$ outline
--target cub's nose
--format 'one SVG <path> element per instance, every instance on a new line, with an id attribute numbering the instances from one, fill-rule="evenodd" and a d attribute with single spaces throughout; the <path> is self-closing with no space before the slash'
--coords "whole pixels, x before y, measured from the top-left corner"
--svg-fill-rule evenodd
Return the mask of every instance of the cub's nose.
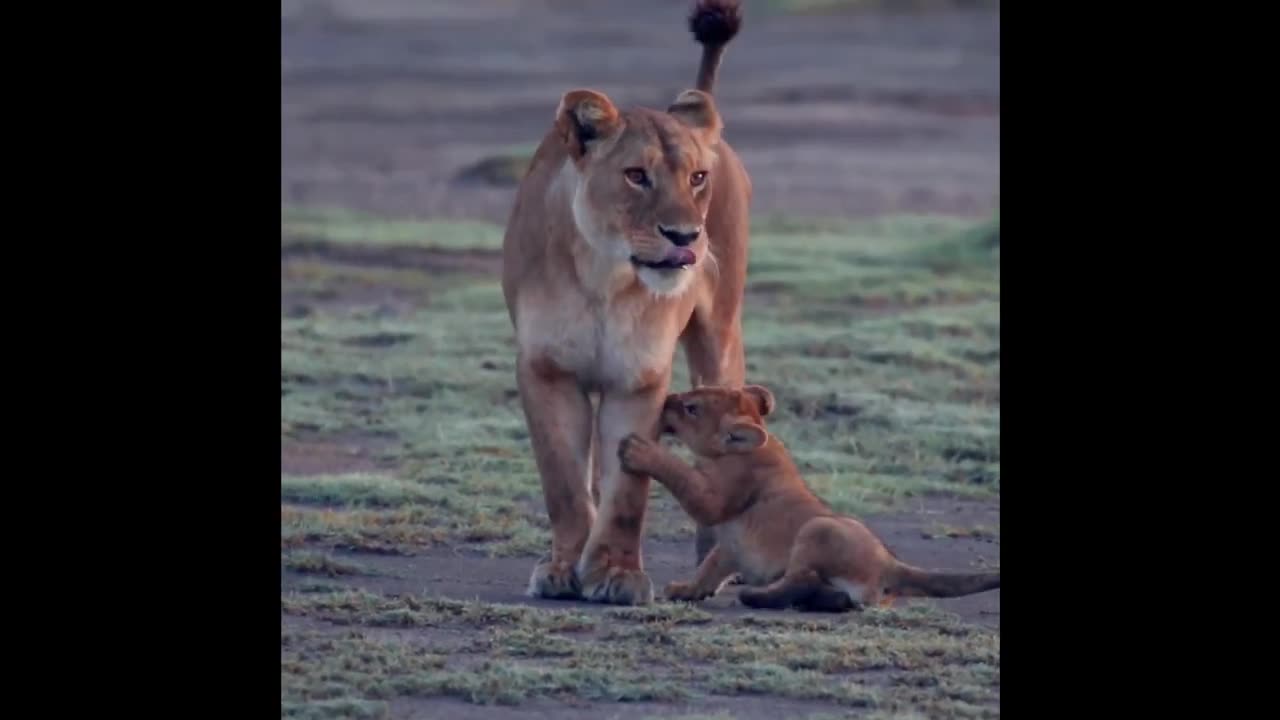
<path id="1" fill-rule="evenodd" d="M 686 246 L 694 242 L 700 236 L 701 230 L 701 226 L 679 226 L 669 227 L 659 224 L 658 229 L 660 234 L 669 240 L 674 244 L 681 247 Z"/>

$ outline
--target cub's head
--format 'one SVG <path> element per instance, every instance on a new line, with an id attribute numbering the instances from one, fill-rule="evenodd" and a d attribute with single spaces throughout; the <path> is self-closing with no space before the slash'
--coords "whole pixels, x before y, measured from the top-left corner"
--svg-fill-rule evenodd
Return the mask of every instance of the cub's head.
<path id="1" fill-rule="evenodd" d="M 716 457 L 729 454 L 750 452 L 764 445 L 768 438 L 763 421 L 774 409 L 774 399 L 769 389 L 756 385 L 747 385 L 740 389 L 705 387 L 686 392 L 669 395 L 665 402 L 661 418 L 663 432 L 672 433 L 696 454 L 705 457 Z"/>
<path id="2" fill-rule="evenodd" d="M 694 267 L 705 260 L 708 245 L 703 228 L 715 175 L 716 151 L 723 125 L 710 95 L 696 90 L 685 90 L 665 112 L 641 108 L 622 112 L 603 94 L 589 90 L 575 90 L 564 94 L 556 113 L 555 127 L 571 158 L 577 181 L 572 200 L 574 219 L 582 235 L 598 251 L 618 261 L 632 263 L 642 284 L 658 295 L 676 295 L 688 287 Z"/>

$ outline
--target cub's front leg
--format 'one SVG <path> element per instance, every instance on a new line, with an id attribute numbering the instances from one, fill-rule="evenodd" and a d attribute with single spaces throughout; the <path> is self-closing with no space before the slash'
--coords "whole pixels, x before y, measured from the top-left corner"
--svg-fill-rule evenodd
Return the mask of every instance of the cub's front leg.
<path id="1" fill-rule="evenodd" d="M 710 528 L 725 521 L 725 498 L 714 479 L 689 465 L 653 440 L 639 435 L 630 435 L 619 445 L 618 455 L 624 467 L 634 473 L 648 474 L 665 486 L 689 516 L 698 524 Z"/>
<path id="2" fill-rule="evenodd" d="M 638 435 L 630 435 L 619 444 L 618 455 L 624 468 L 635 473 L 647 473 L 667 488 L 691 517 L 708 532 L 723 520 L 722 493 L 718 492 L 713 480 L 684 462 L 661 445 Z M 671 600 L 698 601 L 714 595 L 728 578 L 737 572 L 736 559 L 714 543 L 700 563 L 694 577 L 690 582 L 670 582 L 663 593 Z"/>
<path id="3" fill-rule="evenodd" d="M 741 326 L 741 306 L 745 275 L 747 220 L 745 216 L 722 219 L 723 227 L 718 227 L 715 236 L 729 252 L 723 252 L 715 284 L 713 302 L 698 307 L 682 335 L 692 386 L 715 385 L 738 387 L 745 383 L 745 362 Z M 695 540 L 696 561 L 700 565 L 715 544 L 715 533 L 710 527 L 698 524 Z"/>
<path id="4" fill-rule="evenodd" d="M 673 581 L 666 586 L 664 594 L 669 600 L 696 602 L 714 596 L 729 577 L 737 571 L 735 560 L 721 546 L 713 546 L 699 567 L 693 579 L 687 582 Z"/>
<path id="5" fill-rule="evenodd" d="M 653 601 L 653 583 L 644 571 L 641 544 L 644 519 L 647 507 L 649 480 L 648 475 L 625 471 L 615 451 L 599 452 L 600 468 L 599 510 L 577 567 L 584 598 L 594 601 L 622 605 L 647 604 Z M 603 391 L 599 404 L 597 440 L 606 448 L 616 448 L 623 438 L 631 434 L 642 434 L 646 437 L 657 437 L 657 422 L 666 393 L 666 383 L 660 383 L 637 392 Z"/>

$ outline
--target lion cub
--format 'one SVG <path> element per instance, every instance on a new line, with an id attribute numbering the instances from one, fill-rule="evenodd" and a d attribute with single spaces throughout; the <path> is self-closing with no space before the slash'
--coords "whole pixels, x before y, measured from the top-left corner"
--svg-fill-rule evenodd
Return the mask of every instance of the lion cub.
<path id="1" fill-rule="evenodd" d="M 784 445 L 764 429 L 763 419 L 774 407 L 773 395 L 764 386 L 748 385 L 739 390 L 705 387 L 667 397 L 661 417 L 663 433 L 672 433 L 698 456 L 693 468 L 658 444 L 633 433 L 620 442 L 618 455 L 628 472 L 651 476 L 667 488 L 696 523 L 714 528 L 717 543 L 689 582 L 673 582 L 665 588 L 668 599 L 694 601 L 713 596 L 735 572 L 749 586 L 738 595 L 745 606 L 760 608 L 798 608 L 822 611 L 842 611 L 869 605 L 889 606 L 895 597 L 955 597 L 1000 588 L 1000 572 L 961 573 L 931 572 L 900 562 L 868 528 L 855 519 L 835 513 L 807 487 Z"/>

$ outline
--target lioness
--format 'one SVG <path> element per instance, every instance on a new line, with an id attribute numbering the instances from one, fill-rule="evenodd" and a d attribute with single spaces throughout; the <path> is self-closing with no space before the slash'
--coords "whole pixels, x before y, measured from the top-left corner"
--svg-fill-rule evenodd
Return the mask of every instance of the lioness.
<path id="1" fill-rule="evenodd" d="M 690 582 L 673 582 L 665 589 L 668 599 L 695 601 L 714 595 L 734 572 L 749 586 L 738 595 L 744 605 L 759 608 L 798 607 L 811 610 L 840 611 L 873 604 L 888 606 L 896 596 L 953 597 L 1000 588 L 1000 572 L 960 573 L 931 572 L 900 562 L 868 528 L 855 519 L 835 513 L 807 487 L 785 447 L 765 429 L 763 420 L 775 407 L 771 391 L 755 384 L 739 389 L 701 388 L 668 397 L 661 416 L 664 432 L 672 433 L 698 457 L 694 468 L 645 436 L 630 435 L 619 445 L 618 454 L 624 468 L 632 473 L 649 475 L 665 486 L 694 520 L 714 529 L 716 544 Z"/>
<path id="2" fill-rule="evenodd" d="M 741 384 L 745 375 L 740 319 L 748 249 L 750 181 L 736 153 L 721 138 L 722 121 L 710 94 L 724 49 L 742 23 L 738 3 L 725 0 L 699 0 L 688 21 L 703 50 L 695 88 L 681 92 L 666 111 L 638 108 L 622 111 L 600 92 L 583 89 L 566 92 L 518 190 L 504 238 L 503 291 L 518 345 L 517 382 L 551 525 L 552 549 L 533 569 L 528 593 L 549 598 L 579 598 L 618 604 L 651 603 L 653 587 L 643 568 L 640 545 L 649 479 L 638 477 L 624 481 L 614 448 L 630 432 L 656 437 L 658 415 L 667 392 L 677 339 L 683 343 L 694 383 Z M 697 547 L 699 563 L 710 548 L 711 534 L 702 528 Z M 593 410 L 591 394 L 598 394 L 598 410 Z M 598 493 L 598 514 L 591 494 Z"/>

